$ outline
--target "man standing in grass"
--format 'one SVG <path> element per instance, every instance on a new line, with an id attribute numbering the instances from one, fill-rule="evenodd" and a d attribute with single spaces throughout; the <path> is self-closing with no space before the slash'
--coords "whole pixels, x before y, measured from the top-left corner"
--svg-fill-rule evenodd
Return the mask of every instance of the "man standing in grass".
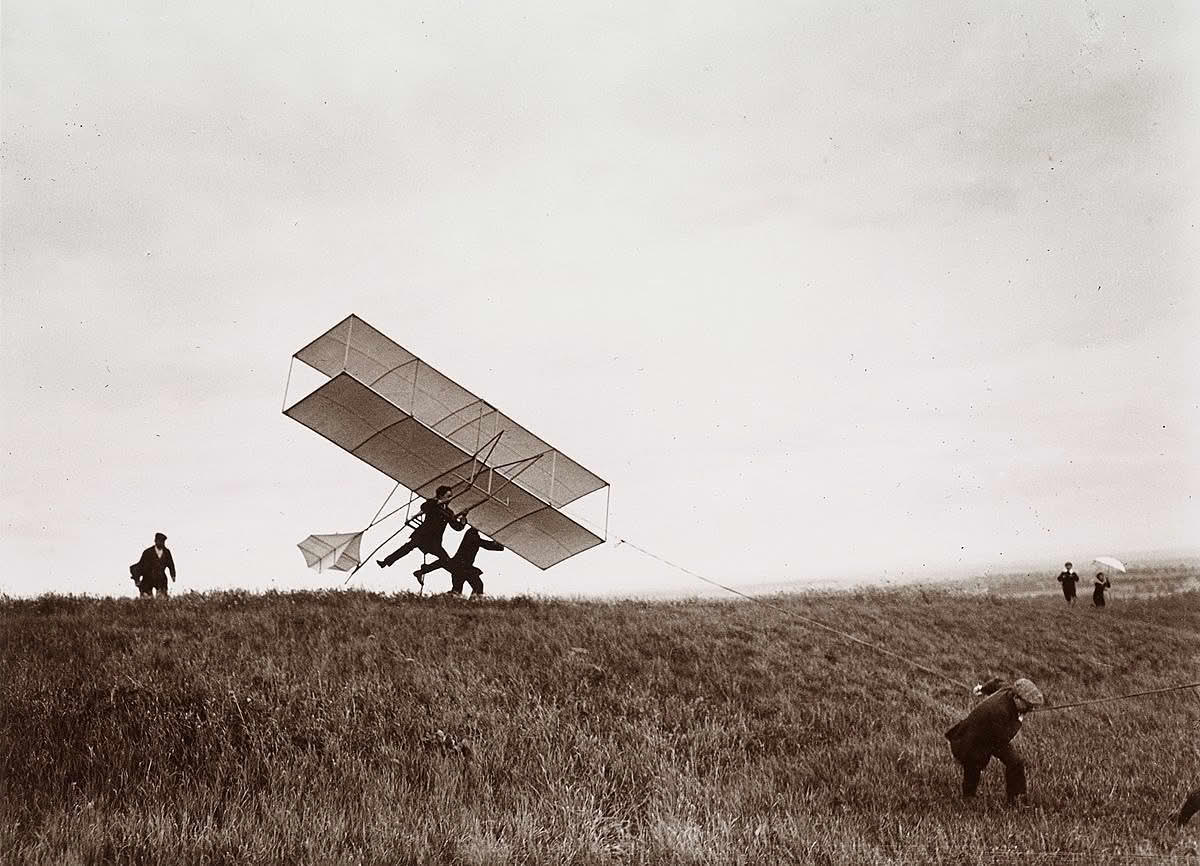
<path id="1" fill-rule="evenodd" d="M 1057 579 L 1062 586 L 1062 591 L 1065 599 L 1068 604 L 1072 604 L 1076 599 L 1076 585 L 1079 580 L 1078 574 L 1073 571 L 1071 562 L 1066 562 L 1064 571 L 1060 573 Z"/>
<path id="2" fill-rule="evenodd" d="M 167 576 L 169 570 L 172 583 L 176 580 L 176 570 L 171 551 L 165 547 L 166 535 L 158 531 L 154 537 L 154 545 L 144 550 L 139 561 L 131 570 L 141 595 L 148 597 L 157 592 L 160 597 L 168 596 Z"/>
<path id="3" fill-rule="evenodd" d="M 413 550 L 418 548 L 422 553 L 435 556 L 442 560 L 446 560 L 450 558 L 443 545 L 443 537 L 447 524 L 459 532 L 464 528 L 466 522 L 453 514 L 448 504 L 452 493 L 452 487 L 442 485 L 437 488 L 434 498 L 426 500 L 421 506 L 420 511 L 423 516 L 422 522 L 413 531 L 409 541 L 377 563 L 380 568 L 388 567 Z M 424 572 L 419 569 L 413 573 L 420 585 L 424 585 Z"/>
<path id="4" fill-rule="evenodd" d="M 1006 798 L 1009 805 L 1018 805 L 1026 793 L 1025 768 L 1023 758 L 1011 742 L 1020 729 L 1023 714 L 1044 703 L 1043 695 L 1030 680 L 1022 678 L 1008 685 L 995 678 L 977 691 L 988 696 L 962 720 L 946 732 L 953 756 L 963 767 L 962 797 L 974 798 L 983 771 L 994 756 L 1005 765 Z"/>

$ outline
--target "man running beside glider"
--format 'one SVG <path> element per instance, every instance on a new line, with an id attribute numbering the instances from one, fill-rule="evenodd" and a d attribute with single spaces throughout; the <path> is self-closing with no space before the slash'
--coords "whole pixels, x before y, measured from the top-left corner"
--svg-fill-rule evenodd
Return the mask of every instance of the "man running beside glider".
<path id="1" fill-rule="evenodd" d="M 471 526 L 466 532 L 453 558 L 442 558 L 424 565 L 413 573 L 423 582 L 424 575 L 440 568 L 446 569 L 452 576 L 452 587 L 448 594 L 461 595 L 464 583 L 469 583 L 472 589 L 472 598 L 483 594 L 482 571 L 474 563 L 476 556 L 481 548 L 494 551 L 504 551 L 503 545 L 493 540 L 482 538 L 478 530 Z"/>
<path id="2" fill-rule="evenodd" d="M 443 536 L 447 525 L 460 532 L 466 525 L 463 519 L 455 515 L 448 505 L 452 491 L 451 487 L 443 485 L 437 488 L 434 498 L 428 499 L 421 505 L 422 521 L 413 531 L 409 540 L 394 552 L 381 560 L 377 560 L 377 565 L 382 568 L 390 566 L 413 550 L 418 548 L 424 554 L 435 556 L 440 560 L 446 560 L 450 558 L 444 547 Z M 424 585 L 424 572 L 420 568 L 413 573 L 420 585 Z"/>
<path id="3" fill-rule="evenodd" d="M 1044 703 L 1043 695 L 1030 680 L 1022 678 L 1008 685 L 996 678 L 976 689 L 977 694 L 989 695 L 962 720 L 946 732 L 953 756 L 963 767 L 962 797 L 966 799 L 974 797 L 983 771 L 994 756 L 1004 764 L 1007 802 L 1010 806 L 1018 805 L 1026 793 L 1025 765 L 1021 755 L 1011 742 L 1020 729 L 1023 714 Z"/>

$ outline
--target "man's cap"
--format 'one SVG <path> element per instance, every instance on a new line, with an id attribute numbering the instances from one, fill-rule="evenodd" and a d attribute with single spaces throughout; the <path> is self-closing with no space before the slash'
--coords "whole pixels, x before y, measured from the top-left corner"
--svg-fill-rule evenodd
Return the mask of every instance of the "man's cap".
<path id="1" fill-rule="evenodd" d="M 1025 678 L 1020 678 L 1015 681 L 1012 686 L 1012 690 L 1014 694 L 1032 706 L 1040 706 L 1044 704 L 1044 698 L 1039 689 L 1035 686 L 1033 682 Z"/>
<path id="2" fill-rule="evenodd" d="M 167 540 L 167 536 L 161 532 L 157 532 L 154 537 L 155 542 Z"/>
<path id="3" fill-rule="evenodd" d="M 1065 565 L 1068 568 L 1072 567 L 1072 563 L 1070 562 L 1066 562 Z"/>
<path id="4" fill-rule="evenodd" d="M 435 496 L 440 497 L 443 495 L 452 491 L 452 487 L 444 485 L 437 487 L 435 492 Z"/>

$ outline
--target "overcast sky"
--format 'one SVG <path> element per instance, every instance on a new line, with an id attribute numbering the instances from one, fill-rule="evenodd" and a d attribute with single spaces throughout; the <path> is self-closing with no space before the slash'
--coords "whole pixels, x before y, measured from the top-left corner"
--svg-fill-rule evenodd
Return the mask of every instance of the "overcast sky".
<path id="1" fill-rule="evenodd" d="M 118 3 L 9 0 L 3 14 L 2 356 L 4 593 L 132 593 L 127 570 L 158 529 L 169 534 L 184 589 L 330 587 L 338 578 L 308 573 L 295 544 L 309 534 L 365 526 L 393 483 L 280 413 L 290 354 L 353 311 L 613 484 L 610 533 L 733 585 L 847 574 L 880 578 L 1044 560 L 1051 575 L 1062 560 L 1193 544 L 1200 526 L 1198 75 L 1200 12 L 1194 3 L 1031 2 L 551 3 Z M 543 573 L 510 554 L 480 554 L 490 587 L 500 592 L 625 592 L 697 585 L 624 547 L 605 545 Z M 411 588 L 415 556 L 387 572 L 365 568 L 355 582 L 372 589 Z"/>

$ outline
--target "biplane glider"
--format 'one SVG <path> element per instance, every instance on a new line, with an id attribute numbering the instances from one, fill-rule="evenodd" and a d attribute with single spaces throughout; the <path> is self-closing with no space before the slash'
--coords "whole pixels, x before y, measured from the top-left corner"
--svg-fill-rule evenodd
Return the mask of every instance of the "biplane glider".
<path id="1" fill-rule="evenodd" d="M 412 492 L 409 504 L 418 496 L 430 498 L 440 485 L 454 489 L 449 504 L 456 514 L 542 570 L 606 541 L 609 484 L 356 316 L 350 315 L 292 356 L 325 377 L 324 382 L 290 406 L 285 392 L 284 413 L 372 466 Z M 360 558 L 358 544 L 363 532 L 311 537 L 299 545 L 310 566 L 339 569 Z M 579 502 L 590 501 L 597 519 L 585 520 Z M 402 509 L 380 517 L 382 505 L 367 529 Z"/>

